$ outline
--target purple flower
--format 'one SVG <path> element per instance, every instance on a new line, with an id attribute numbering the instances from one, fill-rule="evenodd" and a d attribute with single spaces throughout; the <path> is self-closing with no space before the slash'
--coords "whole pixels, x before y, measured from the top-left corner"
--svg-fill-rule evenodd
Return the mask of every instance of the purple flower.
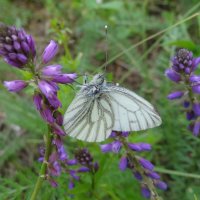
<path id="1" fill-rule="evenodd" d="M 3 24 L 0 24 L 0 55 L 2 55 L 7 63 L 15 67 L 22 68 L 29 62 L 27 61 L 33 61 L 35 57 L 35 47 L 33 39 L 31 39 L 31 44 L 29 38 L 33 38 L 31 36 L 26 33 L 23 29 L 18 29 L 14 27 L 10 26 L 7 26 Z"/>
<path id="2" fill-rule="evenodd" d="M 77 172 L 89 172 L 91 170 L 87 167 L 83 166 L 84 167 L 80 167 Z"/>
<path id="3" fill-rule="evenodd" d="M 122 145 L 120 141 L 114 141 L 112 144 L 112 150 L 114 153 L 118 153 L 120 150 Z"/>
<path id="4" fill-rule="evenodd" d="M 148 176 L 153 179 L 160 179 L 160 175 L 155 172 L 151 171 L 149 171 L 148 173 L 147 171 L 147 176 Z"/>
<path id="5" fill-rule="evenodd" d="M 194 124 L 193 130 L 193 134 L 194 136 L 198 136 L 200 132 L 200 122 L 198 121 L 197 120 Z"/>
<path id="6" fill-rule="evenodd" d="M 48 100 L 48 98 L 52 98 L 52 96 L 55 96 L 56 89 L 54 88 L 56 87 L 54 87 L 48 82 L 44 80 L 40 80 L 38 84 L 39 87 L 41 91 L 46 97 Z"/>
<path id="7" fill-rule="evenodd" d="M 136 151 L 141 151 L 142 150 L 140 145 L 139 144 L 129 143 L 128 142 L 128 146 L 131 150 Z"/>
<path id="8" fill-rule="evenodd" d="M 82 149 L 78 149 L 75 153 L 75 157 L 76 159 L 81 165 L 86 166 L 90 166 L 92 164 L 93 158 L 92 156 L 86 148 Z"/>
<path id="9" fill-rule="evenodd" d="M 191 120 L 195 119 L 195 114 L 193 110 L 191 110 L 187 112 L 186 115 L 187 120 Z"/>
<path id="10" fill-rule="evenodd" d="M 196 84 L 192 86 L 192 91 L 195 93 L 200 94 L 200 84 Z"/>
<path id="11" fill-rule="evenodd" d="M 58 45 L 55 41 L 51 40 L 49 44 L 45 49 L 42 56 L 42 59 L 45 64 L 52 60 L 56 54 L 58 50 Z"/>
<path id="12" fill-rule="evenodd" d="M 37 93 L 33 96 L 33 100 L 37 110 L 41 110 L 42 108 L 42 104 L 43 100 L 41 95 L 38 93 Z"/>
<path id="13" fill-rule="evenodd" d="M 43 68 L 42 70 L 42 74 L 46 76 L 54 76 L 60 74 L 61 74 L 61 72 L 62 66 L 57 64 L 55 65 L 51 65 Z"/>
<path id="14" fill-rule="evenodd" d="M 4 85 L 7 89 L 8 91 L 13 92 L 18 92 L 25 88 L 28 84 L 27 82 L 20 80 L 15 80 L 13 81 L 4 81 Z"/>
<path id="15" fill-rule="evenodd" d="M 61 74 L 53 76 L 53 81 L 59 83 L 65 84 L 70 83 L 72 83 L 74 80 L 75 78 L 76 80 L 77 76 L 74 72 L 73 74 Z"/>
<path id="16" fill-rule="evenodd" d="M 151 149 L 151 145 L 147 143 L 137 143 L 139 144 L 142 151 L 150 151 Z"/>
<path id="17" fill-rule="evenodd" d="M 55 111 L 54 114 L 55 119 L 57 124 L 60 126 L 64 125 L 63 124 L 63 118 L 62 114 L 58 111 Z"/>
<path id="18" fill-rule="evenodd" d="M 166 97 L 171 100 L 172 100 L 181 98 L 184 94 L 182 91 L 177 91 L 175 92 L 171 93 Z"/>
<path id="19" fill-rule="evenodd" d="M 73 181 L 70 181 L 68 185 L 68 187 L 70 190 L 74 188 L 74 186 L 75 186 Z"/>
<path id="20" fill-rule="evenodd" d="M 142 186 L 141 188 L 141 192 L 142 196 L 146 198 L 150 198 L 151 197 L 151 193 L 149 189 L 145 186 Z"/>
<path id="21" fill-rule="evenodd" d="M 59 136 L 65 136 L 66 135 L 62 128 L 58 125 L 55 123 L 54 123 L 52 127 L 52 132 L 58 135 Z"/>
<path id="22" fill-rule="evenodd" d="M 58 150 L 58 155 L 60 160 L 62 161 L 66 161 L 68 158 L 68 156 L 63 145 L 59 147 Z"/>
<path id="23" fill-rule="evenodd" d="M 193 106 L 193 110 L 196 116 L 200 116 L 200 103 L 194 103 Z"/>
<path id="24" fill-rule="evenodd" d="M 124 157 L 121 157 L 119 164 L 119 168 L 121 171 L 125 171 L 127 167 L 128 163 L 127 157 L 126 156 L 122 156 Z"/>
<path id="25" fill-rule="evenodd" d="M 75 159 L 71 159 L 73 160 L 67 160 L 67 164 L 71 166 L 72 165 L 76 165 L 77 164 L 77 160 Z"/>
<path id="26" fill-rule="evenodd" d="M 110 143 L 108 144 L 104 144 L 100 146 L 101 150 L 103 153 L 110 152 L 112 151 L 112 144 Z"/>
<path id="27" fill-rule="evenodd" d="M 191 75 L 189 79 L 191 83 L 196 82 L 200 82 L 200 76 L 196 75 Z"/>
<path id="28" fill-rule="evenodd" d="M 52 111 L 47 107 L 43 108 L 41 111 L 40 109 L 40 113 L 43 119 L 49 123 L 52 124 L 54 121 L 54 119 L 52 115 Z"/>
<path id="29" fill-rule="evenodd" d="M 166 190 L 167 188 L 167 184 L 165 182 L 161 181 L 157 181 L 155 184 L 156 187 L 162 190 Z"/>
<path id="30" fill-rule="evenodd" d="M 142 181 L 143 178 L 142 177 L 141 172 L 140 174 L 137 170 L 135 173 L 134 171 L 134 176 L 138 181 Z"/>
<path id="31" fill-rule="evenodd" d="M 153 170 L 154 166 L 151 162 L 143 158 L 140 158 L 139 161 L 143 168 L 144 167 L 146 169 L 147 169 L 151 171 Z"/>
<path id="32" fill-rule="evenodd" d="M 174 70 L 170 68 L 165 71 L 165 75 L 171 80 L 175 82 L 177 82 L 181 81 L 181 75 Z"/>

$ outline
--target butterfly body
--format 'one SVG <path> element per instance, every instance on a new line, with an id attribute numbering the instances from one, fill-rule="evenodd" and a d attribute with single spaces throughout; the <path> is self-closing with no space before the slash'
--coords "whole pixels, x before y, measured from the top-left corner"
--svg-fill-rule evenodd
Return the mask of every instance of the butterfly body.
<path id="1" fill-rule="evenodd" d="M 91 82 L 84 84 L 70 105 L 65 114 L 64 119 L 64 127 L 67 134 L 78 139 L 90 142 L 99 142 L 105 140 L 111 134 L 112 130 L 119 131 L 134 131 L 143 130 L 157 126 L 161 124 L 161 118 L 150 103 L 141 97 L 137 95 L 133 92 L 122 87 L 112 84 L 108 84 L 102 74 L 98 74 L 94 76 Z"/>

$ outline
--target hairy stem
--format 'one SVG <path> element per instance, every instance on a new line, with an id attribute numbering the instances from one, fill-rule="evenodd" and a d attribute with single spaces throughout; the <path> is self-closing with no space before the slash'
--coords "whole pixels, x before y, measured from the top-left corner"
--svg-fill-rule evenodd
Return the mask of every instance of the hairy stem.
<path id="1" fill-rule="evenodd" d="M 48 131 L 45 138 L 45 154 L 44 158 L 39 174 L 38 178 L 33 191 L 31 196 L 30 200 L 36 200 L 37 195 L 40 189 L 41 189 L 42 183 L 45 177 L 46 173 L 47 166 L 49 158 L 51 151 L 51 146 L 52 140 L 49 126 L 48 128 Z"/>

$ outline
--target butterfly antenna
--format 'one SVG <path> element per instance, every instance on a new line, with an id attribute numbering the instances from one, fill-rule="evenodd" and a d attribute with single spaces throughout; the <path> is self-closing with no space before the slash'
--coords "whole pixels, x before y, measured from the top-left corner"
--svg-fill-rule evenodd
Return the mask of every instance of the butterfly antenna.
<path id="1" fill-rule="evenodd" d="M 109 26 L 105 25 L 105 36 L 106 44 L 105 57 L 105 61 L 106 59 L 105 63 L 104 74 L 106 72 L 108 60 L 108 27 Z"/>

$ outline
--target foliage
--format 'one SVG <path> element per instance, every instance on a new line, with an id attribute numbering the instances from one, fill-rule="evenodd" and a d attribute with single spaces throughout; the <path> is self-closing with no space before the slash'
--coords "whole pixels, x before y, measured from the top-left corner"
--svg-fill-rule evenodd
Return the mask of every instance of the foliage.
<path id="1" fill-rule="evenodd" d="M 106 47 L 104 25 L 108 24 L 109 59 L 123 51 L 123 55 L 113 61 L 108 67 L 108 78 L 126 85 L 132 89 L 137 89 L 137 93 L 143 96 L 157 106 L 164 124 L 159 128 L 140 133 L 132 133 L 131 140 L 135 142 L 142 141 L 154 144 L 154 152 L 149 156 L 158 167 L 185 173 L 199 174 L 200 166 L 199 156 L 200 152 L 199 148 L 200 140 L 194 137 L 185 129 L 187 122 L 182 114 L 182 110 L 176 104 L 172 105 L 165 97 L 174 85 L 164 78 L 163 73 L 169 65 L 169 60 L 177 47 L 188 48 L 196 54 L 200 54 L 199 44 L 200 17 L 194 18 L 190 21 L 181 24 L 157 37 L 144 42 L 137 47 L 127 51 L 128 48 L 151 35 L 158 32 L 199 11 L 200 5 L 198 0 L 188 1 L 159 1 L 155 0 L 151 1 L 112 0 L 99 2 L 93 0 L 83 1 L 63 1 L 43 0 L 39 4 L 48 16 L 47 38 L 55 38 L 61 45 L 58 62 L 65 66 L 65 71 L 71 72 L 75 71 L 81 75 L 87 72 L 93 74 L 100 70 L 99 66 L 105 62 L 105 53 Z M 42 136 L 46 128 L 32 104 L 32 99 L 28 99 L 28 90 L 19 95 L 8 94 L 4 89 L 0 87 L 0 118 L 1 122 L 0 145 L 0 153 L 1 157 L 0 164 L 1 174 L 0 183 L 0 199 L 28 199 L 41 164 L 36 162 L 39 155 L 37 148 L 42 142 Z M 124 199 L 143 199 L 140 194 L 139 186 L 130 173 L 123 173 L 118 170 L 118 159 L 110 155 L 102 155 L 97 144 L 84 144 L 66 137 L 66 148 L 72 153 L 76 146 L 86 146 L 93 152 L 95 159 L 100 161 L 100 170 L 97 174 L 97 183 L 94 199 L 111 199 L 115 200 Z M 37 16 L 38 8 L 38 2 L 24 0 L 24 4 L 17 1 L 3 0 L 0 10 L 2 14 L 0 18 L 2 22 L 19 26 L 23 25 L 31 30 L 31 19 Z M 162 178 L 169 184 L 169 191 L 160 194 L 165 199 L 175 200 L 179 199 L 186 200 L 200 199 L 200 194 L 198 189 L 199 179 L 190 178 L 186 176 L 179 176 L 175 174 L 163 174 Z M 73 199 L 88 199 L 87 192 L 91 185 L 90 178 L 86 174 L 81 184 L 77 183 L 77 187 L 72 191 L 68 190 L 68 176 L 59 177 L 59 187 L 51 190 L 48 183 L 44 184 L 38 199 L 71 199 L 73 194 Z M 78 89 L 74 85 L 74 90 L 69 87 L 62 86 L 59 95 L 63 105 L 61 111 L 63 114 Z M 5 80 L 17 73 L 15 69 L 10 69 L 2 61 L 0 71 L 1 81 Z M 132 82 L 133 78 L 140 80 L 139 86 Z M 29 76 L 26 74 L 17 74 L 17 76 Z M 38 41 L 44 42 L 43 35 Z M 80 77 L 78 82 L 83 81 Z"/>

